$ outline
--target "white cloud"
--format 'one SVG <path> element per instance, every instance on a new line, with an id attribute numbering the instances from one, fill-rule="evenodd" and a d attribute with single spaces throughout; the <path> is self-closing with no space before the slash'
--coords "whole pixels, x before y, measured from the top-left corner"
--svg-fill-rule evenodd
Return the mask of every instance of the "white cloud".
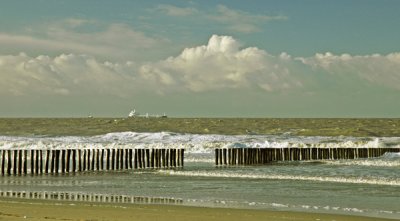
<path id="1" fill-rule="evenodd" d="M 211 10 L 201 10 L 191 7 L 179 7 L 172 5 L 161 4 L 154 8 L 149 11 L 154 12 L 160 12 L 166 15 L 175 17 L 192 16 L 196 19 L 196 22 L 201 21 L 206 22 L 209 26 L 211 20 L 214 24 L 223 25 L 223 27 L 232 31 L 243 33 L 252 33 L 257 32 L 261 30 L 260 25 L 261 25 L 267 22 L 274 21 L 287 20 L 288 17 L 281 15 L 271 16 L 263 14 L 256 14 L 240 10 L 236 10 L 228 7 L 224 5 L 217 5 L 215 9 Z"/>
<path id="2" fill-rule="evenodd" d="M 38 95 L 43 96 L 74 96 L 86 95 L 95 96 L 106 95 L 122 97 L 140 93 L 153 94 L 159 94 L 212 92 L 216 93 L 229 90 L 255 91 L 270 93 L 302 92 L 312 94 L 321 91 L 351 91 L 353 86 L 357 86 L 358 90 L 365 91 L 371 90 L 365 86 L 400 90 L 400 53 L 393 53 L 386 55 L 377 54 L 360 56 L 347 54 L 335 55 L 331 53 L 317 54 L 312 57 L 300 57 L 294 58 L 285 52 L 275 56 L 255 47 L 242 47 L 240 43 L 231 36 L 224 36 L 212 35 L 207 44 L 184 49 L 180 54 L 157 62 L 138 63 L 130 62 L 104 62 L 92 56 L 71 54 L 63 54 L 56 56 L 43 55 L 32 57 L 25 54 L 0 56 L 0 96 L 5 97 Z M 329 84 L 329 88 L 323 87 Z"/>
<path id="3" fill-rule="evenodd" d="M 250 88 L 255 87 L 269 91 L 284 90 L 294 87 L 299 87 L 303 84 L 297 80 L 293 80 L 290 72 L 284 65 L 282 59 L 269 55 L 264 51 L 254 47 L 240 49 L 240 45 L 236 40 L 229 36 L 221 36 L 213 35 L 209 40 L 207 45 L 184 49 L 182 53 L 176 57 L 171 57 L 167 59 L 156 63 L 152 63 L 142 66 L 139 73 L 145 78 L 157 82 L 157 84 L 167 89 L 172 88 L 184 88 L 193 91 L 221 90 L 229 88 Z"/>
<path id="4" fill-rule="evenodd" d="M 335 55 L 331 53 L 317 54 L 312 57 L 299 57 L 295 58 L 284 52 L 277 56 L 270 55 L 266 51 L 253 47 L 240 49 L 240 44 L 233 38 L 229 36 L 221 36 L 213 35 L 205 45 L 184 49 L 180 55 L 155 63 L 150 63 L 141 67 L 140 72 L 141 76 L 156 84 L 159 91 L 180 90 L 185 89 L 197 92 L 205 91 L 244 88 L 251 90 L 261 89 L 269 92 L 276 91 L 284 92 L 285 91 L 304 90 L 311 93 L 316 90 L 325 90 L 323 85 L 330 83 L 330 90 L 351 90 L 355 87 L 362 88 L 368 86 L 376 86 L 400 90 L 400 53 L 393 53 L 386 55 L 375 54 L 362 56 L 349 54 Z M 370 90 L 366 88 L 361 90 Z"/>
<path id="5" fill-rule="evenodd" d="M 276 20 L 286 20 L 288 17 L 280 15 L 276 16 L 271 16 L 260 14 L 253 14 L 248 12 L 237 10 L 231 9 L 224 5 L 218 5 L 216 14 L 208 15 L 208 19 L 215 21 L 222 24 L 228 25 L 228 28 L 234 31 L 245 33 L 250 33 L 260 31 L 259 25 L 268 22 Z"/>
<path id="6" fill-rule="evenodd" d="M 60 95 L 64 96 L 69 95 L 80 95 L 84 94 L 124 96 L 127 91 L 132 91 L 129 84 L 125 82 L 134 82 L 134 76 L 129 74 L 134 68 L 133 63 L 129 63 L 122 64 L 106 62 L 103 63 L 90 56 L 69 54 L 64 54 L 55 57 L 51 57 L 43 55 L 35 57 L 31 57 L 22 53 L 15 56 L 0 56 L 0 95 L 17 96 L 43 95 L 48 96 Z"/>
<path id="7" fill-rule="evenodd" d="M 374 85 L 379 85 L 390 88 L 400 90 L 400 53 L 393 53 L 386 55 L 375 54 L 362 56 L 358 55 L 353 56 L 349 54 L 335 55 L 328 52 L 324 54 L 318 53 L 313 57 L 307 58 L 296 58 L 305 64 L 311 66 L 314 70 L 321 71 L 321 70 L 328 74 L 343 78 L 344 79 L 350 79 L 355 77 L 362 81 L 366 81 Z"/>
<path id="8" fill-rule="evenodd" d="M 148 59 L 153 56 L 154 50 L 148 49 L 160 48 L 167 40 L 158 38 L 153 38 L 146 35 L 142 32 L 135 30 L 128 25 L 115 23 L 113 24 L 102 24 L 98 22 L 89 20 L 84 20 L 71 18 L 66 20 L 53 22 L 40 27 L 35 27 L 26 33 L 13 34 L 0 32 L 0 47 L 4 50 L 16 53 L 23 51 L 32 54 L 52 54 L 54 55 L 64 53 L 88 54 L 106 59 L 112 59 L 116 60 L 121 59 L 127 60 L 132 59 L 138 60 L 143 59 Z"/>
<path id="9" fill-rule="evenodd" d="M 260 14 L 254 14 L 247 12 L 239 10 L 235 10 L 223 5 L 219 5 L 217 8 L 217 13 L 206 16 L 211 20 L 224 24 L 228 25 L 228 28 L 234 31 L 245 33 L 250 33 L 260 31 L 259 25 L 263 23 L 275 20 L 285 20 L 288 18 L 285 16 L 271 16 Z"/>
<path id="10" fill-rule="evenodd" d="M 179 17 L 192 15 L 198 13 L 198 10 L 194 8 L 188 7 L 179 7 L 171 5 L 161 4 L 156 7 L 156 10 L 161 12 L 167 15 L 171 16 L 175 16 Z"/>

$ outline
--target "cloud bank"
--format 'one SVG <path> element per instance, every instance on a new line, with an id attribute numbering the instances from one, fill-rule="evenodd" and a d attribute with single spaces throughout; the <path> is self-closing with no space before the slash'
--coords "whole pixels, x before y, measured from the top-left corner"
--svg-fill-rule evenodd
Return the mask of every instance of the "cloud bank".
<path id="1" fill-rule="evenodd" d="M 98 62 L 95 58 L 84 55 L 64 54 L 53 57 L 42 55 L 35 57 L 31 57 L 23 53 L 13 56 L 0 56 L 0 95 L 13 97 L 28 96 L 52 96 L 56 95 L 63 96 L 76 95 L 74 96 L 85 95 L 104 95 L 125 96 L 127 91 L 132 91 L 130 85 L 125 83 L 134 81 L 134 77 L 130 74 L 133 64 L 129 62 L 122 64 L 106 62 Z"/>
<path id="2" fill-rule="evenodd" d="M 400 53 L 393 53 L 386 55 L 351 55 L 347 54 L 335 55 L 331 53 L 317 54 L 312 57 L 293 57 L 285 52 L 279 55 L 272 55 L 261 49 L 254 47 L 244 47 L 231 36 L 224 36 L 212 35 L 207 44 L 184 49 L 179 55 L 155 62 L 140 63 L 132 61 L 124 62 L 105 62 L 88 55 L 66 54 L 55 56 L 43 55 L 32 57 L 23 53 L 16 55 L 0 55 L 0 95 L 7 97 L 30 96 L 36 95 L 45 96 L 61 96 L 97 94 L 116 96 L 130 96 L 137 93 L 152 93 L 156 96 L 162 94 L 211 92 L 216 93 L 232 90 L 257 91 L 263 93 L 317 93 L 324 90 L 339 91 L 344 89 L 351 91 L 353 86 L 358 86 L 359 90 L 365 87 L 374 87 L 400 91 Z M 330 85 L 328 89 L 320 85 Z"/>

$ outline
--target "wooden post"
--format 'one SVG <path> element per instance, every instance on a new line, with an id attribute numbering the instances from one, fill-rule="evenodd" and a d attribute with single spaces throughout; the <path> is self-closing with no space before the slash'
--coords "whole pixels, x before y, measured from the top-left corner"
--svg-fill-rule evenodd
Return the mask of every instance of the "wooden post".
<path id="1" fill-rule="evenodd" d="M 116 156 L 115 149 L 112 149 L 111 165 L 111 170 L 115 170 L 115 158 Z"/>
<path id="2" fill-rule="evenodd" d="M 99 171 L 100 169 L 100 153 L 99 149 L 97 149 L 95 150 L 96 154 L 96 170 Z"/>
<path id="3" fill-rule="evenodd" d="M 61 173 L 65 173 L 66 157 L 66 150 L 61 150 Z"/>
<path id="4" fill-rule="evenodd" d="M 129 149 L 129 166 L 131 170 L 133 167 L 132 160 L 133 162 L 133 150 L 131 149 Z"/>
<path id="5" fill-rule="evenodd" d="M 138 149 L 138 166 L 141 170 L 143 168 L 142 161 L 142 149 Z"/>
<path id="6" fill-rule="evenodd" d="M 106 162 L 106 170 L 110 170 L 110 160 L 111 150 L 109 149 L 107 149 L 106 152 L 107 157 Z"/>
<path id="7" fill-rule="evenodd" d="M 157 149 L 158 155 L 157 153 L 158 157 L 158 161 L 157 159 L 158 162 L 157 167 L 160 168 L 162 167 L 162 153 L 161 149 Z M 180 165 L 180 162 L 179 163 Z"/>
<path id="8" fill-rule="evenodd" d="M 162 167 L 165 168 L 166 167 L 165 160 L 166 155 L 165 157 L 166 150 L 164 149 L 161 150 L 162 160 Z"/>
<path id="9" fill-rule="evenodd" d="M 1 170 L 1 174 L 4 175 L 5 175 L 5 155 L 6 151 L 5 150 L 1 150 L 2 155 Z"/>
<path id="10" fill-rule="evenodd" d="M 104 170 L 104 160 L 105 150 L 103 149 L 101 149 L 101 158 L 100 162 L 101 160 L 100 165 L 100 169 L 103 170 Z"/>
<path id="11" fill-rule="evenodd" d="M 138 167 L 138 151 L 136 148 L 134 151 L 134 169 L 137 169 Z"/>
<path id="12" fill-rule="evenodd" d="M 226 151 L 228 151 L 227 155 L 228 157 L 227 161 L 229 165 L 233 165 L 233 161 L 232 163 L 233 159 L 233 150 L 234 149 L 230 148 Z"/>
<path id="13" fill-rule="evenodd" d="M 173 150 L 174 154 L 174 158 L 173 156 L 174 164 L 175 169 L 177 166 L 177 149 L 175 149 Z"/>
<path id="14" fill-rule="evenodd" d="M 166 149 L 165 162 L 166 160 L 165 165 L 166 163 L 166 167 L 170 167 L 169 161 L 170 157 L 169 158 L 170 150 L 171 149 Z"/>
<path id="15" fill-rule="evenodd" d="M 21 175 L 22 175 L 22 163 L 23 159 L 22 154 L 23 150 L 18 150 L 18 174 Z"/>
<path id="16" fill-rule="evenodd" d="M 152 149 L 151 152 L 150 163 L 148 160 L 148 162 L 147 166 L 153 168 L 155 168 L 155 162 L 156 156 L 155 149 Z M 149 150 L 146 150 L 146 154 L 148 157 L 147 151 Z M 149 158 L 147 159 L 149 160 Z"/>
<path id="17" fill-rule="evenodd" d="M 141 168 L 146 168 L 145 165 L 145 151 L 143 148 L 141 152 L 141 157 L 142 165 L 143 167 Z"/>
<path id="18" fill-rule="evenodd" d="M 215 165 L 217 165 L 218 167 L 219 163 L 219 149 L 215 149 Z"/>
<path id="19" fill-rule="evenodd" d="M 223 164 L 226 165 L 227 165 L 227 150 L 225 147 L 223 150 Z"/>
<path id="20" fill-rule="evenodd" d="M 176 155 L 177 160 L 176 164 L 179 168 L 181 165 L 181 151 L 182 150 L 178 149 L 177 148 L 176 153 L 177 157 Z"/>
<path id="21" fill-rule="evenodd" d="M 87 156 L 86 158 L 87 151 L 85 148 L 83 151 L 83 159 L 82 170 L 83 172 L 86 171 L 86 162 Z"/>
<path id="22" fill-rule="evenodd" d="M 80 148 L 78 151 L 78 172 L 82 172 L 82 151 Z"/>
<path id="23" fill-rule="evenodd" d="M 42 172 L 38 169 L 40 169 L 41 159 L 40 152 L 41 154 L 40 150 L 36 150 L 36 155 L 35 166 L 36 174 L 40 174 Z"/>
<path id="24" fill-rule="evenodd" d="M 174 156 L 173 149 L 170 149 L 169 155 L 170 167 L 174 167 L 174 159 L 173 161 Z"/>
<path id="25" fill-rule="evenodd" d="M 92 149 L 91 152 L 91 171 L 94 171 L 95 169 L 95 149 Z"/>
<path id="26" fill-rule="evenodd" d="M 17 154 L 16 150 L 13 150 L 12 153 L 13 157 L 12 159 L 13 163 L 12 168 L 12 172 L 10 172 L 14 175 L 18 174 L 17 173 L 17 167 L 16 169 L 17 163 Z"/>
<path id="27" fill-rule="evenodd" d="M 59 172 L 59 166 L 60 154 L 60 150 L 56 150 L 56 162 L 55 167 L 56 171 L 55 171 L 57 175 Z"/>
<path id="28" fill-rule="evenodd" d="M 231 159 L 230 164 L 232 165 L 236 165 L 236 150 L 238 149 L 234 148 L 229 149 L 231 150 Z"/>
<path id="29" fill-rule="evenodd" d="M 74 149 L 72 151 L 72 172 L 76 172 L 76 151 L 78 150 Z"/>
<path id="30" fill-rule="evenodd" d="M 38 153 L 39 157 L 40 166 L 39 169 L 40 173 L 43 174 L 43 150 L 39 150 L 39 155 Z"/>
<path id="31" fill-rule="evenodd" d="M 51 150 L 51 160 L 50 173 L 54 173 L 55 164 L 56 160 L 56 152 L 55 150 Z"/>
<path id="32" fill-rule="evenodd" d="M 122 171 L 124 163 L 123 161 L 124 157 L 124 153 L 123 149 L 119 149 L 120 153 L 120 168 Z"/>
<path id="33" fill-rule="evenodd" d="M 48 174 L 49 170 L 49 162 L 50 154 L 50 150 L 46 150 L 46 154 L 45 169 L 45 174 Z M 25 162 L 26 164 L 26 159 Z M 25 165 L 24 168 L 25 170 Z"/>
<path id="34" fill-rule="evenodd" d="M 185 166 L 184 165 L 184 151 L 186 150 L 182 149 L 181 150 L 181 167 Z"/>
<path id="35" fill-rule="evenodd" d="M 129 169 L 129 154 L 128 149 L 125 149 L 125 155 L 124 153 L 125 159 L 125 169 Z"/>
<path id="36" fill-rule="evenodd" d="M 31 174 L 32 176 L 35 172 L 34 171 L 34 150 L 29 151 L 31 152 L 30 158 L 31 166 Z"/>
<path id="37" fill-rule="evenodd" d="M 119 168 L 120 162 L 119 163 L 120 156 L 120 151 L 118 148 L 116 151 L 116 170 L 119 170 L 120 166 Z"/>

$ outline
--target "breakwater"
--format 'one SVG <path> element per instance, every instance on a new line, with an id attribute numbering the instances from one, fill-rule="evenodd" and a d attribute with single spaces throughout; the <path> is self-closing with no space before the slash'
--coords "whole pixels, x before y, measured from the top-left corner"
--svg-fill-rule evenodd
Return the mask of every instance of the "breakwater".
<path id="1" fill-rule="evenodd" d="M 219 148 L 215 150 L 215 165 L 250 165 L 265 164 L 282 161 L 299 161 L 322 160 L 358 159 L 361 158 L 370 158 L 382 156 L 386 153 L 400 152 L 400 148 Z"/>
<path id="2" fill-rule="evenodd" d="M 61 149 L 45 150 L 37 149 L 33 150 L 19 149 L 0 149 L 0 171 L 1 175 L 23 175 L 30 174 L 34 175 L 45 174 L 62 174 L 78 172 L 93 171 L 107 171 L 133 169 L 158 168 L 172 168 L 184 166 L 184 149 L 115 149 Z"/>

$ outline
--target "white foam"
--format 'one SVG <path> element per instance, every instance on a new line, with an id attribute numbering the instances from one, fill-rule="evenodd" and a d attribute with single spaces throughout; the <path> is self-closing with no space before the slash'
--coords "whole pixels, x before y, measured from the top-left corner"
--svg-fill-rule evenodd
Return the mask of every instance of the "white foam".
<path id="1" fill-rule="evenodd" d="M 183 134 L 167 132 L 151 133 L 121 132 L 116 133 L 110 133 L 103 135 L 87 137 L 83 136 L 38 137 L 24 137 L 0 136 L 0 149 L 73 149 L 77 148 L 84 149 L 113 148 L 184 148 L 187 152 L 194 153 L 211 153 L 214 148 L 288 148 L 296 147 L 301 148 L 367 148 L 390 147 L 400 147 L 400 137 L 380 138 L 331 137 L 308 137 L 279 135 L 213 135 Z"/>
<path id="2" fill-rule="evenodd" d="M 336 161 L 325 161 L 325 163 L 333 165 L 337 165 L 356 166 L 377 167 L 400 167 L 400 161 L 398 160 L 393 160 L 375 159 L 370 159 L 366 160 L 356 160 Z"/>
<path id="3" fill-rule="evenodd" d="M 167 175 L 184 176 L 207 177 L 230 178 L 253 179 L 261 179 L 284 180 L 292 180 L 309 181 L 328 182 L 345 183 L 364 184 L 385 185 L 396 186 L 400 186 L 400 178 L 395 178 L 391 179 L 385 178 L 352 177 L 333 177 L 325 176 L 327 177 L 319 176 L 284 175 L 278 174 L 247 174 L 230 172 L 216 171 L 186 171 L 164 170 L 159 170 L 158 173 Z"/>

